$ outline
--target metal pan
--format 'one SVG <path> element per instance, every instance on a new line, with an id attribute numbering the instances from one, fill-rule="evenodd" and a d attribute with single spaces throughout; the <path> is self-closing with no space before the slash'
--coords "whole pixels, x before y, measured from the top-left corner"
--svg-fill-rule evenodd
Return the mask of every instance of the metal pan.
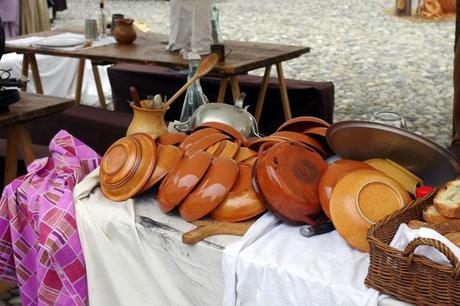
<path id="1" fill-rule="evenodd" d="M 348 159 L 361 160 L 366 160 L 372 158 L 387 158 L 392 160 L 422 178 L 425 184 L 433 186 L 441 184 L 458 176 L 460 172 L 460 165 L 454 156 L 449 152 L 437 144 L 421 136 L 403 129 L 374 122 L 360 121 L 343 121 L 332 125 L 328 130 L 326 136 L 329 144 L 333 151 L 343 158 Z"/>

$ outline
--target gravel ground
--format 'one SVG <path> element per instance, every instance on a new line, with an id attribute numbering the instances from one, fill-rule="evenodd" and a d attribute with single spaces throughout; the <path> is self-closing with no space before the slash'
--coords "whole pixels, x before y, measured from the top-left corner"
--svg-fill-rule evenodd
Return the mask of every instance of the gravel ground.
<path id="1" fill-rule="evenodd" d="M 389 14 L 395 0 L 251 0 L 221 0 L 217 2 L 221 12 L 221 26 L 225 39 L 281 43 L 310 46 L 312 52 L 285 64 L 285 77 L 315 81 L 333 81 L 336 87 L 335 121 L 350 119 L 365 119 L 378 110 L 391 110 L 402 114 L 407 120 L 409 129 L 423 135 L 444 146 L 449 145 L 451 132 L 453 48 L 455 25 L 453 20 L 438 22 L 423 22 L 395 17 Z M 169 1 L 112 1 L 106 3 L 109 13 L 121 13 L 147 23 L 153 31 L 168 33 L 169 25 Z M 98 0 L 68 0 L 68 10 L 59 14 L 54 26 L 82 25 L 85 18 L 94 17 L 97 12 Z"/>

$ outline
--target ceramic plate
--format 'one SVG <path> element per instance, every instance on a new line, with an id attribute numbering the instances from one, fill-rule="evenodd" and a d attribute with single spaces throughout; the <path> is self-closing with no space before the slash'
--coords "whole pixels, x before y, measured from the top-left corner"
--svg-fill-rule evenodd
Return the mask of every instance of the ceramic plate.
<path id="1" fill-rule="evenodd" d="M 55 37 L 53 38 L 46 38 L 35 42 L 34 45 L 41 47 L 72 47 L 84 44 L 85 43 L 85 39 L 84 38 L 64 37 Z"/>
<path id="2" fill-rule="evenodd" d="M 330 203 L 331 217 L 336 229 L 345 240 L 352 246 L 359 250 L 366 252 L 370 249 L 366 238 L 368 229 L 383 218 L 411 201 L 409 193 L 403 189 L 401 185 L 380 171 L 374 170 L 358 170 L 350 173 L 338 181 L 332 192 Z"/>

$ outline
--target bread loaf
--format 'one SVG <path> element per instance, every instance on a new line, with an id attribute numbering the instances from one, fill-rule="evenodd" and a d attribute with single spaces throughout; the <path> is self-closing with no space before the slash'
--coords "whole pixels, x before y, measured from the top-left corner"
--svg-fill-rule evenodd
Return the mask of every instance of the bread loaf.
<path id="1" fill-rule="evenodd" d="M 450 221 L 454 218 L 450 218 L 446 217 L 440 213 L 439 212 L 435 207 L 434 205 L 429 205 L 431 206 L 427 206 L 423 212 L 423 218 L 427 223 L 431 223 L 434 224 L 441 223 L 449 221 Z"/>
<path id="2" fill-rule="evenodd" d="M 438 212 L 447 217 L 454 218 L 460 218 L 460 180 L 449 181 L 442 189 L 440 189 L 437 193 L 433 201 L 436 208 Z"/>
<path id="3" fill-rule="evenodd" d="M 443 235 L 450 233 L 456 232 L 460 232 L 460 219 L 454 219 L 449 221 L 441 223 L 433 224 L 417 220 L 411 220 L 408 224 L 408 226 L 414 229 L 418 229 L 423 227 L 428 228 L 430 228 L 437 231 L 438 232 Z"/>
<path id="4" fill-rule="evenodd" d="M 454 233 L 449 233 L 445 235 L 444 236 L 454 244 L 458 247 L 460 247 L 460 232 L 452 232 Z"/>

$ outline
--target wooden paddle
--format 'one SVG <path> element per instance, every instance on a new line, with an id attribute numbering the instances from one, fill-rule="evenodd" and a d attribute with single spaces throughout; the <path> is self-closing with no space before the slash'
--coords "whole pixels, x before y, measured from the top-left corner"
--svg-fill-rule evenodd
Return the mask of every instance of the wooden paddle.
<path id="1" fill-rule="evenodd" d="M 182 239 L 183 243 L 190 244 L 194 244 L 205 239 L 206 238 L 215 235 L 231 235 L 242 236 L 246 233 L 249 228 L 256 220 L 251 220 L 249 221 L 232 223 L 213 220 L 199 220 L 192 223 L 198 227 L 190 231 L 183 234 Z"/>
<path id="2" fill-rule="evenodd" d="M 201 60 L 196 72 L 192 78 L 181 88 L 163 105 L 163 108 L 166 109 L 185 91 L 197 80 L 209 73 L 215 66 L 218 62 L 218 56 L 214 53 L 212 53 L 207 56 Z"/>

